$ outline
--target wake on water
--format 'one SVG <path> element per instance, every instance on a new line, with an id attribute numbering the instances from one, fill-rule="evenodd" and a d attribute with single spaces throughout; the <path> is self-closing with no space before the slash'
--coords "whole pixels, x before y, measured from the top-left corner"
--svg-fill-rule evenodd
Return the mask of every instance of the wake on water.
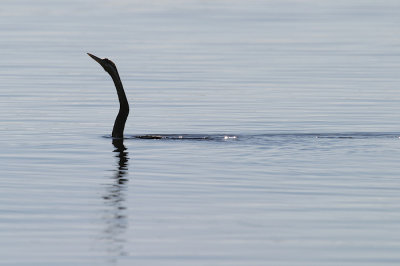
<path id="1" fill-rule="evenodd" d="M 127 135 L 123 138 L 126 140 L 138 139 L 151 140 L 171 140 L 214 141 L 232 141 L 255 140 L 289 139 L 297 139 L 301 138 L 306 139 L 310 138 L 325 139 L 359 139 L 382 138 L 400 138 L 400 132 L 346 132 L 342 133 L 278 133 L 256 134 L 185 134 L 157 134 L 135 135 Z M 105 138 L 112 138 L 112 135 L 106 135 Z"/>

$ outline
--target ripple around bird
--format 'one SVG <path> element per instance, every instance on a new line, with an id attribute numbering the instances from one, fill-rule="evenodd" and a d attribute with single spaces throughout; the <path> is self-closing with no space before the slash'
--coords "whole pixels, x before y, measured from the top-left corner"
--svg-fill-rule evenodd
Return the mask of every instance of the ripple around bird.
<path id="1" fill-rule="evenodd" d="M 135 139 L 158 140 L 185 140 L 202 141 L 200 140 L 209 141 L 254 141 L 258 140 L 263 141 L 278 139 L 308 139 L 312 138 L 321 139 L 364 139 L 387 138 L 391 139 L 400 138 L 400 132 L 340 132 L 338 133 L 277 133 L 255 134 L 156 134 L 134 135 L 126 135 L 123 139 L 130 140 Z M 112 138 L 112 135 L 105 135 L 104 138 Z"/>

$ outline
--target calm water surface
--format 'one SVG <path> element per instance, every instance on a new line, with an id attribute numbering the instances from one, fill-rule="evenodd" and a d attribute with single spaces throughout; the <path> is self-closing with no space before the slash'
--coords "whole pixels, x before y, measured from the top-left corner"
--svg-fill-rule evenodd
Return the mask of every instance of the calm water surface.
<path id="1" fill-rule="evenodd" d="M 400 3 L 396 1 L 319 1 L 315 0 L 283 1 L 172 1 L 21 1 L 2 1 L 0 9 L 0 146 L 0 265 L 400 265 L 400 183 L 399 178 L 400 138 Z M 131 106 L 124 143 L 113 143 L 109 136 L 118 107 L 117 98 L 111 79 L 85 52 L 112 59 L 118 66 Z M 135 139 L 139 134 L 163 134 L 206 137 L 204 139 Z"/>

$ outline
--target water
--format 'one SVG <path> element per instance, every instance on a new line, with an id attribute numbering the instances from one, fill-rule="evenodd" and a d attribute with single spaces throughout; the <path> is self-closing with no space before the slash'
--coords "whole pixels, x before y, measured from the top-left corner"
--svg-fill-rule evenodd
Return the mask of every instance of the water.
<path id="1" fill-rule="evenodd" d="M 398 1 L 318 1 L 314 0 L 284 1 L 155 1 L 3 1 L 0 10 L 0 81 L 0 265 L 398 265 L 400 261 L 400 190 L 398 160 L 400 153 L 400 75 L 400 18 Z M 123 143 L 113 143 L 109 136 L 118 107 L 116 94 L 110 77 L 85 52 L 112 59 L 118 66 L 132 110 L 125 130 L 127 137 Z M 153 134 L 179 137 L 163 139 L 138 139 L 133 136 Z"/>

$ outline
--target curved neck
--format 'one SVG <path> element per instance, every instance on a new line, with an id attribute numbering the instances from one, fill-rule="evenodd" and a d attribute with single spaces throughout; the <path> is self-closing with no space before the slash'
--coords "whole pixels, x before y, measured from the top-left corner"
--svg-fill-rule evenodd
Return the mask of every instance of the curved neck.
<path id="1" fill-rule="evenodd" d="M 110 74 L 114 82 L 117 92 L 120 105 L 119 113 L 118 114 L 115 120 L 115 121 L 112 133 L 112 137 L 115 138 L 123 138 L 123 134 L 125 126 L 126 121 L 129 114 L 129 106 L 127 98 L 121 81 L 117 69 L 115 72 L 111 73 Z"/>

